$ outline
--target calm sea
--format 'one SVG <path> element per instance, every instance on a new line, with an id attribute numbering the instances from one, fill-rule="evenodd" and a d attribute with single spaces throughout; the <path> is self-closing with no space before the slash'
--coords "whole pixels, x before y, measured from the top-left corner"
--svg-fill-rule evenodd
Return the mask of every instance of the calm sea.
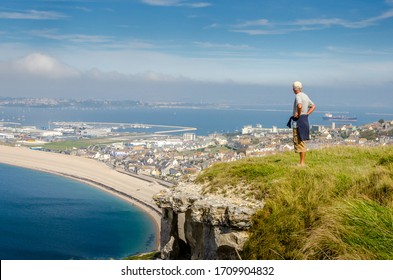
<path id="1" fill-rule="evenodd" d="M 150 251 L 154 249 L 156 240 L 154 224 L 146 215 L 137 208 L 126 202 L 107 193 L 76 181 L 46 173 L 0 164 L 0 259 L 4 260 L 8 259 L 15 260 L 21 259 L 30 260 L 106 259 L 119 259 L 131 254 Z"/>
<path id="2" fill-rule="evenodd" d="M 161 108 L 155 108 L 139 107 L 124 109 L 111 108 L 101 109 L 85 109 L 67 108 L 63 109 L 55 108 L 51 109 L 33 108 L 0 108 L 0 120 L 21 123 L 24 125 L 34 125 L 40 128 L 48 128 L 48 122 L 61 121 L 109 122 L 141 123 L 148 124 L 174 125 L 195 127 L 197 135 L 205 135 L 216 132 L 221 133 L 240 131 L 244 125 L 253 125 L 260 124 L 264 127 L 269 127 L 276 126 L 280 128 L 285 126 L 291 114 L 291 104 L 286 105 L 275 105 L 239 106 L 230 108 L 214 109 Z M 330 125 L 330 123 L 322 119 L 323 115 L 328 112 L 358 117 L 358 121 L 352 124 L 361 125 L 377 121 L 380 119 L 393 120 L 393 109 L 385 107 L 374 108 L 362 107 L 354 107 L 320 106 L 310 118 L 311 124 L 322 125 Z"/>
<path id="3" fill-rule="evenodd" d="M 152 222 L 144 214 L 125 202 L 93 188 L 74 181 L 52 175 L 4 165 L 0 165 L 0 259 L 93 259 L 120 258 L 128 255 L 153 249 L 156 238 Z M 239 131 L 243 126 L 260 124 L 264 127 L 285 127 L 291 112 L 290 105 L 275 105 L 241 106 L 234 108 L 211 109 L 159 108 L 150 108 L 138 107 L 126 109 L 77 109 L 73 108 L 61 109 L 23 108 L 0 108 L 0 121 L 17 122 L 21 124 L 47 128 L 50 121 L 118 122 L 188 126 L 196 127 L 198 136 L 216 132 L 221 133 Z M 393 112 L 392 108 L 332 107 L 319 107 L 310 119 L 311 124 L 331 125 L 321 119 L 325 112 L 358 116 L 358 122 L 353 124 L 360 125 L 384 119 L 389 120 L 393 119 Z"/>

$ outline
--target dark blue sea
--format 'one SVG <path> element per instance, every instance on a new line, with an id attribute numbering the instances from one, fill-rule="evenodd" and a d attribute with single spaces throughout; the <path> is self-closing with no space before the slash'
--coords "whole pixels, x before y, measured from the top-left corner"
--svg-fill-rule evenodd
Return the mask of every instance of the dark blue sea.
<path id="1" fill-rule="evenodd" d="M 156 239 L 152 222 L 145 214 L 127 203 L 106 193 L 78 182 L 48 174 L 4 165 L 0 165 L 0 259 L 97 259 L 120 258 L 128 255 L 153 250 Z M 187 126 L 197 128 L 196 134 L 202 135 L 240 131 L 243 126 L 260 124 L 264 127 L 285 127 L 291 113 L 291 104 L 285 105 L 264 105 L 223 107 L 218 109 L 160 108 L 137 107 L 124 109 L 114 108 L 99 109 L 77 108 L 0 108 L 0 121 L 20 123 L 24 125 L 34 125 L 40 128 L 49 128 L 49 122 L 62 121 L 107 122 L 136 123 Z M 358 117 L 358 121 L 353 125 L 361 125 L 377 121 L 380 119 L 393 120 L 393 109 L 386 107 L 348 107 L 326 106 L 319 107 L 310 118 L 311 124 L 330 125 L 331 123 L 322 119 L 324 113 L 344 114 Z"/>
<path id="2" fill-rule="evenodd" d="M 76 181 L 46 173 L 0 164 L 0 260 L 53 260 L 84 259 L 120 259 L 132 254 L 154 250 L 156 241 L 155 226 L 145 213 L 130 204 L 107 193 Z"/>

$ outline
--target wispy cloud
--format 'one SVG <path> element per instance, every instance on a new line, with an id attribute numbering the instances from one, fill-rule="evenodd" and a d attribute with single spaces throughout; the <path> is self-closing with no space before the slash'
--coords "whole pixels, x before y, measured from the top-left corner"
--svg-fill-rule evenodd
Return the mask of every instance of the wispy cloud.
<path id="1" fill-rule="evenodd" d="M 326 19 L 318 19 L 300 20 L 293 22 L 292 25 L 299 26 L 318 26 L 325 27 L 336 26 L 340 26 L 348 28 L 364 28 L 375 25 L 380 21 L 393 17 L 393 8 L 377 16 L 357 21 L 350 21 L 338 18 Z"/>
<path id="2" fill-rule="evenodd" d="M 244 44 L 240 45 L 228 44 L 220 44 L 208 42 L 194 42 L 195 45 L 201 48 L 210 49 L 232 50 L 241 51 L 245 51 L 254 50 L 253 48 L 248 45 Z"/>
<path id="3" fill-rule="evenodd" d="M 62 41 L 66 41 L 74 43 L 105 43 L 112 42 L 114 38 L 107 36 L 97 35 L 75 34 L 60 34 L 55 30 L 35 30 L 30 32 L 31 35 L 38 37 L 55 40 Z"/>
<path id="4" fill-rule="evenodd" d="M 287 34 L 296 30 L 282 29 L 268 29 L 270 30 L 262 29 L 232 29 L 230 30 L 231 32 L 244 33 L 250 35 L 274 35 Z"/>
<path id="5" fill-rule="evenodd" d="M 387 10 L 389 11 L 384 12 L 377 16 L 355 21 L 338 18 L 325 18 L 303 19 L 287 22 L 273 22 L 267 19 L 261 19 L 249 21 L 234 25 L 231 27 L 230 31 L 234 32 L 245 33 L 251 35 L 271 35 L 286 34 L 296 32 L 325 29 L 336 26 L 353 29 L 359 29 L 377 25 L 379 22 L 393 17 L 393 9 Z M 389 1 L 393 4 L 393 0 Z"/>
<path id="6" fill-rule="evenodd" d="M 389 55 L 387 56 L 393 55 L 393 48 L 387 49 L 376 50 L 374 49 L 367 49 L 353 48 L 347 47 L 331 46 L 327 46 L 326 49 L 330 52 L 339 54 L 350 55 L 374 56 L 376 55 L 380 56 L 384 56 Z"/>
<path id="7" fill-rule="evenodd" d="M 141 0 L 141 2 L 149 5 L 158 6 L 173 6 L 177 5 L 182 1 L 174 0 Z"/>
<path id="8" fill-rule="evenodd" d="M 87 12 L 92 12 L 92 9 L 86 7 L 78 6 L 76 7 L 75 8 L 75 9 L 80 11 Z"/>
<path id="9" fill-rule="evenodd" d="M 8 12 L 0 12 L 0 18 L 2 19 L 23 20 L 56 20 L 68 18 L 69 17 L 61 13 L 53 11 L 47 11 L 27 10 L 29 11 Z"/>
<path id="10" fill-rule="evenodd" d="M 267 26 L 272 25 L 270 24 L 268 19 L 259 19 L 257 20 L 247 21 L 233 26 L 236 28 L 241 28 L 250 27 L 263 26 Z"/>
<path id="11" fill-rule="evenodd" d="M 183 6 L 184 7 L 199 8 L 203 8 L 211 6 L 213 4 L 206 2 L 196 2 L 180 0 L 141 0 L 141 2 L 149 5 L 156 6 L 168 6 L 179 7 Z"/>
<path id="12" fill-rule="evenodd" d="M 63 46 L 67 46 L 67 43 L 71 43 L 70 46 L 73 45 L 75 46 L 82 45 L 80 46 L 89 45 L 91 48 L 96 47 L 99 49 L 126 50 L 150 50 L 159 48 L 159 44 L 143 40 L 131 38 L 118 38 L 114 36 L 97 35 L 85 34 L 63 34 L 58 31 L 60 30 L 52 29 L 44 29 L 42 30 L 34 30 L 28 31 L 22 34 L 39 38 L 57 41 Z"/>
<path id="13" fill-rule="evenodd" d="M 241 44 L 219 43 L 199 41 L 196 41 L 192 44 L 198 48 L 197 52 L 201 55 L 206 57 L 225 58 L 234 59 L 256 57 L 256 54 L 261 51 L 247 44 Z"/>

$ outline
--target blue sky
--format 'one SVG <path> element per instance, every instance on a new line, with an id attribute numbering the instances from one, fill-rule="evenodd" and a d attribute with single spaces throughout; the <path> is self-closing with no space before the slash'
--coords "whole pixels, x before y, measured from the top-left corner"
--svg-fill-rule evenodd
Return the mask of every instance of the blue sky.
<path id="1" fill-rule="evenodd" d="M 318 103 L 348 105 L 393 106 L 393 0 L 338 0 L 320 1 L 302 0 L 298 1 L 282 0 L 239 1 L 231 0 L 86 0 L 64 1 L 59 0 L 7 1 L 0 2 L 0 96 L 32 96 L 75 97 L 119 99 L 135 99 L 149 101 L 188 101 L 256 104 L 286 104 L 292 102 L 291 83 L 295 80 L 302 81 L 306 92 Z"/>

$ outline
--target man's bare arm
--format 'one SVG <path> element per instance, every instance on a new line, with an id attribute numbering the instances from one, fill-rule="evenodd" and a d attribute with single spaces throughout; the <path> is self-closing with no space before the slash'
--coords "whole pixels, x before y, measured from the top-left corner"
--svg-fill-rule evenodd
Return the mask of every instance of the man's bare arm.
<path id="1" fill-rule="evenodd" d="M 309 115 L 315 110 L 316 106 L 317 105 L 312 105 L 307 112 L 307 115 Z"/>

